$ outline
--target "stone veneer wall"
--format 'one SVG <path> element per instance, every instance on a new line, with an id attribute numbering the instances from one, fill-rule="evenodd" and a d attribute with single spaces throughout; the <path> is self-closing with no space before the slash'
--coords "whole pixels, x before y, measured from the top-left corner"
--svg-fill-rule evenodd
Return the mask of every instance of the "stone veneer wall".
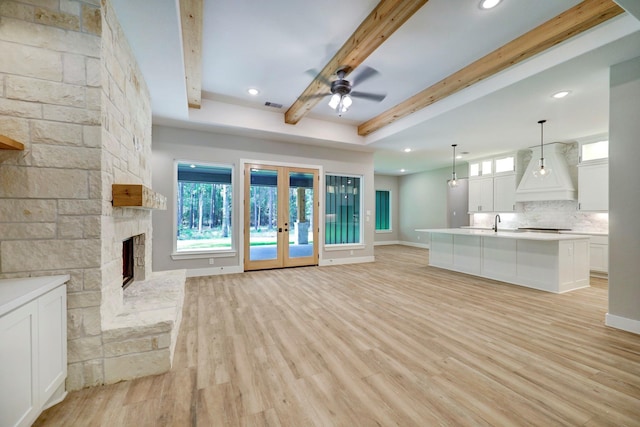
<path id="1" fill-rule="evenodd" d="M 122 239 L 146 233 L 146 269 L 151 269 L 151 213 L 143 210 L 111 208 L 111 183 L 141 183 L 151 186 L 151 116 L 149 94 L 108 0 L 48 0 L 0 0 L 0 133 L 24 143 L 25 151 L 0 151 L 0 278 L 64 274 L 72 276 L 68 286 L 68 390 L 117 380 L 105 367 L 105 360 L 122 355 L 122 342 L 104 342 L 103 322 L 122 308 L 121 267 Z"/>

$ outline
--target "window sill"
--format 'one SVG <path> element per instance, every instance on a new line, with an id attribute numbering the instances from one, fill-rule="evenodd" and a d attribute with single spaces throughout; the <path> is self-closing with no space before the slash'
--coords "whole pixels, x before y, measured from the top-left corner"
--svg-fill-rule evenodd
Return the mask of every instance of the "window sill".
<path id="1" fill-rule="evenodd" d="M 375 233 L 378 234 L 392 233 L 394 231 L 390 229 L 388 230 L 375 230 Z"/>
<path id="2" fill-rule="evenodd" d="M 327 251 L 335 251 L 346 250 L 361 249 L 365 249 L 365 245 L 358 243 L 356 244 L 341 244 L 329 245 L 325 245 L 324 250 Z"/>
<path id="3" fill-rule="evenodd" d="M 208 258 L 217 258 L 234 257 L 238 254 L 236 250 L 226 250 L 222 251 L 208 251 L 188 252 L 172 253 L 170 257 L 174 260 L 199 259 Z"/>

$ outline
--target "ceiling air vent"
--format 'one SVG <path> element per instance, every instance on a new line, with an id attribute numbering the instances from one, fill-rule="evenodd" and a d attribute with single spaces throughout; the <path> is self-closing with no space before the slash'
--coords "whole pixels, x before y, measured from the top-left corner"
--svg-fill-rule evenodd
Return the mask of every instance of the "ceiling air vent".
<path id="1" fill-rule="evenodd" d="M 267 101 L 266 103 L 265 101 L 265 106 L 266 106 L 279 109 L 284 105 L 276 103 Z"/>

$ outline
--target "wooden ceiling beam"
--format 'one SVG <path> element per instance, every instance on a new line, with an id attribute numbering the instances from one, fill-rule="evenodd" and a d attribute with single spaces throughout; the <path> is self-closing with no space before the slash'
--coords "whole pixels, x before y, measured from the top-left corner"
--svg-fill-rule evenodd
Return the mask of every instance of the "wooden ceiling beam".
<path id="1" fill-rule="evenodd" d="M 328 94 L 328 88 L 324 82 L 332 80 L 332 77 L 340 67 L 347 67 L 351 70 L 355 69 L 393 33 L 399 28 L 418 10 L 429 0 L 382 0 L 373 10 L 298 98 L 285 114 L 285 123 L 295 124 L 322 100 L 319 95 Z"/>
<path id="2" fill-rule="evenodd" d="M 187 93 L 188 107 L 197 109 L 201 109 L 202 75 L 202 38 L 203 16 L 203 0 L 180 0 L 180 12 L 182 31 L 183 50 L 185 69 L 185 80 Z"/>
<path id="3" fill-rule="evenodd" d="M 358 135 L 365 136 L 474 84 L 512 66 L 570 38 L 621 14 L 625 11 L 611 0 L 586 0 L 492 52 L 381 114 L 359 125 L 358 130 Z"/>

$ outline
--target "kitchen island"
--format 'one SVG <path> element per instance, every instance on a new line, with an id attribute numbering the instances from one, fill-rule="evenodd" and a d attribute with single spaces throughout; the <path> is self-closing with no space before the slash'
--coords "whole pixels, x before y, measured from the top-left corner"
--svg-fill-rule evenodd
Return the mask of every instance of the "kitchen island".
<path id="1" fill-rule="evenodd" d="M 469 229 L 418 229 L 419 232 L 428 232 L 430 236 L 429 265 L 451 270 L 555 293 L 561 293 L 589 286 L 589 235 L 579 235 L 527 232 L 517 232 Z"/>

